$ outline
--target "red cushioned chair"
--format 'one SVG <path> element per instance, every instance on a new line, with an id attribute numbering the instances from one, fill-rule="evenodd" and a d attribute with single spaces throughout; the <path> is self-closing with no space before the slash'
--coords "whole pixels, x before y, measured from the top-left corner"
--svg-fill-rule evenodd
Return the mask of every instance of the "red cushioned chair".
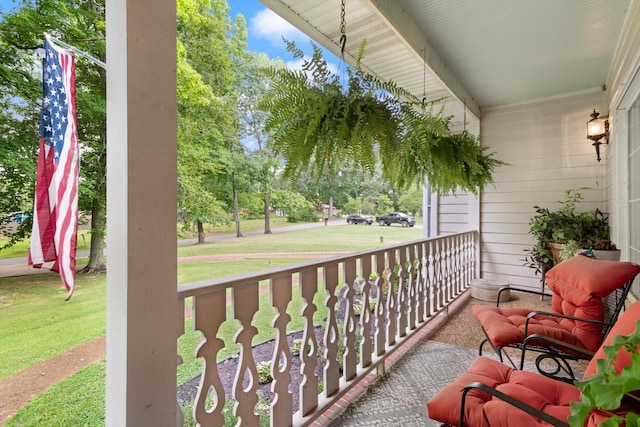
<path id="1" fill-rule="evenodd" d="M 494 349 L 502 362 L 506 356 L 514 368 L 522 369 L 527 349 L 540 353 L 536 360 L 537 369 L 544 375 L 570 382 L 575 379 L 570 361 L 590 359 L 603 341 L 620 312 L 635 277 L 640 271 L 640 267 L 634 263 L 599 260 L 585 256 L 576 256 L 553 267 L 545 276 L 548 287 L 553 293 L 551 297 L 552 312 L 538 312 L 523 308 L 503 308 L 490 306 L 474 306 L 473 311 L 487 337 L 480 345 L 479 355 L 482 355 L 483 346 L 487 343 Z M 520 364 L 516 365 L 505 351 L 506 347 L 520 350 Z M 518 291 L 539 294 L 532 291 L 510 288 L 511 292 Z"/>
<path id="2" fill-rule="evenodd" d="M 517 370 L 495 360 L 480 356 L 474 360 L 468 371 L 437 393 L 427 404 L 429 418 L 452 426 L 481 427 L 546 426 L 550 425 L 568 427 L 567 420 L 570 414 L 570 402 L 580 400 L 580 391 L 576 386 L 549 378 L 539 374 L 525 371 Z M 630 306 L 615 324 L 604 343 L 590 361 L 585 372 L 585 378 L 596 373 L 596 359 L 605 358 L 603 347 L 610 344 L 615 335 L 630 335 L 635 329 L 640 316 L 640 301 Z M 638 401 L 628 400 L 615 412 L 623 417 L 628 412 L 640 412 L 640 405 Z M 608 416 L 603 413 L 593 410 L 585 425 L 589 427 L 600 425 Z M 616 360 L 618 372 L 631 362 L 627 354 L 622 350 Z"/>

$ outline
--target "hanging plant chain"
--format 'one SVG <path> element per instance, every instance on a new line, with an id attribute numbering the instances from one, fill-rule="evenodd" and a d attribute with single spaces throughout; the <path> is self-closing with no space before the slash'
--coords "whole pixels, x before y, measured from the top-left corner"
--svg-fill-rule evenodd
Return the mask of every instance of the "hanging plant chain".
<path id="1" fill-rule="evenodd" d="M 341 35 L 340 39 L 341 51 L 341 55 L 344 59 L 344 53 L 346 42 L 346 15 L 345 8 L 346 10 L 346 0 L 342 0 L 341 5 L 341 16 L 340 29 Z"/>

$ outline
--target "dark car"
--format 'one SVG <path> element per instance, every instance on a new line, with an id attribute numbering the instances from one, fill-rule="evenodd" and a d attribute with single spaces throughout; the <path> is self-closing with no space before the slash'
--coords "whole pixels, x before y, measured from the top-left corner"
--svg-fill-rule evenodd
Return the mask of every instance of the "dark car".
<path id="1" fill-rule="evenodd" d="M 415 218 L 400 212 L 392 212 L 387 215 L 381 216 L 376 216 L 375 220 L 378 222 L 380 226 L 389 226 L 392 224 L 399 224 L 405 227 L 413 227 L 415 224 Z"/>
<path id="2" fill-rule="evenodd" d="M 350 224 L 365 224 L 370 225 L 373 223 L 373 219 L 362 215 L 356 214 L 352 214 L 354 215 L 349 215 L 347 218 L 347 223 Z"/>

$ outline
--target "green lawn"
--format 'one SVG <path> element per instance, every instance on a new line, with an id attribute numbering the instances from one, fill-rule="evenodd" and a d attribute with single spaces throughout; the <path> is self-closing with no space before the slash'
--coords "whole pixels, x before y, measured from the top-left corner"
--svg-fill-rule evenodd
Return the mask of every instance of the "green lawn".
<path id="1" fill-rule="evenodd" d="M 28 256 L 29 246 L 30 242 L 29 239 L 25 239 L 10 247 L 0 250 L 0 259 L 23 257 Z M 81 230 L 78 232 L 77 243 L 77 249 L 78 251 L 90 249 L 91 235 L 88 230 Z M 9 240 L 8 238 L 0 236 L 0 248 L 4 246 Z"/>
<path id="2" fill-rule="evenodd" d="M 360 251 L 421 238 L 423 229 L 415 228 L 404 228 L 400 226 L 358 225 L 346 225 L 319 227 L 304 230 L 255 236 L 248 238 L 218 241 L 201 245 L 195 245 L 178 248 L 179 257 L 199 255 L 210 253 L 249 253 L 288 252 L 307 252 L 311 251 L 336 252 Z M 208 247 L 215 245 L 215 249 Z"/>
<path id="3" fill-rule="evenodd" d="M 29 239 L 25 239 L 8 248 L 0 250 L 0 259 L 20 257 L 27 257 L 29 248 Z M 231 223 L 225 226 L 215 226 L 204 225 L 205 231 L 208 235 L 225 234 L 235 234 L 235 223 Z M 241 220 L 241 230 L 244 232 L 250 232 L 264 229 L 264 219 Z M 84 229 L 78 231 L 77 244 L 77 250 L 89 250 L 91 241 L 91 235 L 88 230 Z M 289 226 L 295 224 L 287 222 L 286 217 L 274 217 L 270 217 L 270 224 L 272 229 Z M 178 226 L 180 238 L 191 238 L 197 234 L 193 230 L 184 230 L 180 224 Z M 4 246 L 10 239 L 0 236 L 0 248 Z"/>
<path id="4" fill-rule="evenodd" d="M 66 294 L 58 276 L 53 273 L 10 278 L 0 278 L 0 328 L 3 332 L 0 339 L 0 380 L 25 368 L 77 345 L 87 342 L 105 334 L 106 275 L 81 275 L 77 277 L 74 295 L 70 301 L 63 301 Z M 178 248 L 179 257 L 208 254 L 331 251 L 358 251 L 421 238 L 422 230 L 414 228 L 345 225 L 314 228 L 292 232 L 262 235 Z M 7 426 L 46 425 L 94 425 L 103 423 L 104 399 L 104 362 L 100 362 L 81 371 L 32 401 L 8 422 Z M 304 261 L 292 254 L 290 258 L 270 258 L 204 262 L 178 265 L 178 283 L 181 284 Z M 192 331 L 189 319 L 184 330 L 188 331 L 179 341 L 179 351 L 185 360 L 179 369 L 179 383 L 200 372 L 200 361 L 193 358 L 193 350 L 201 338 L 198 332 Z M 276 313 L 269 306 L 268 293 L 260 298 L 261 311 L 255 316 L 254 323 L 262 333 L 254 339 L 256 344 L 274 337 L 270 323 Z M 232 341 L 238 324 L 230 319 L 221 330 L 220 337 L 228 344 L 219 357 L 224 358 L 237 351 Z M 288 312 L 292 316 L 291 331 L 303 328 L 299 314 L 302 302 L 298 296 L 290 305 Z M 319 292 L 316 303 L 320 309 L 314 318 L 319 322 L 326 314 L 322 308 L 324 295 Z M 68 395 L 84 394 L 85 399 L 70 399 Z M 64 411 L 54 410 L 64 407 Z"/>

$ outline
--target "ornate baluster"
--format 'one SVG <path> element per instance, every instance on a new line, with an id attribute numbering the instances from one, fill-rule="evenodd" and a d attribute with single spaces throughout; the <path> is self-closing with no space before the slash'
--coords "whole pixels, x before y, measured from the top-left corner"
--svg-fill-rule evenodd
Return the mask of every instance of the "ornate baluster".
<path id="1" fill-rule="evenodd" d="M 425 304 L 426 314 L 426 318 L 430 318 L 435 310 L 435 290 L 434 292 L 435 284 L 434 253 L 434 245 L 433 241 L 429 241 L 427 244 L 425 256 L 426 261 L 425 272 L 425 294 L 426 300 Z"/>
<path id="2" fill-rule="evenodd" d="M 397 306 L 397 311 L 398 315 L 397 320 L 397 333 L 398 337 L 403 337 L 407 335 L 408 311 L 409 310 L 407 302 L 408 286 L 409 285 L 406 261 L 406 248 L 402 248 L 399 252 L 398 261 L 398 270 L 396 275 L 398 283 Z"/>
<path id="3" fill-rule="evenodd" d="M 259 383 L 257 370 L 252 350 L 252 340 L 258 331 L 251 323 L 259 307 L 259 283 L 256 282 L 232 288 L 233 316 L 241 325 L 233 340 L 240 345 L 239 361 L 233 386 L 233 392 L 236 402 L 233 409 L 233 414 L 239 418 L 238 425 L 245 424 L 259 425 L 259 416 L 253 411 L 258 402 L 257 389 Z"/>
<path id="4" fill-rule="evenodd" d="M 446 268 L 447 286 L 446 305 L 450 305 L 449 304 L 453 298 L 454 290 L 454 272 L 452 268 L 453 241 L 453 239 L 451 236 L 447 236 L 445 239 L 447 247 L 446 256 Z"/>
<path id="5" fill-rule="evenodd" d="M 477 233 L 474 232 L 470 238 L 469 244 L 470 258 L 471 258 L 469 268 L 472 280 L 476 275 L 476 263 L 480 261 L 476 257 L 477 253 L 476 249 L 477 241 L 476 243 Z"/>
<path id="6" fill-rule="evenodd" d="M 434 309 L 438 310 L 443 307 L 444 301 L 444 295 L 445 289 L 443 277 L 442 256 L 443 258 L 442 244 L 443 244 L 441 239 L 435 241 L 434 266 L 434 288 L 435 294 Z"/>
<path id="7" fill-rule="evenodd" d="M 199 425 L 224 425 L 223 409 L 225 401 L 225 393 L 217 368 L 217 353 L 224 347 L 225 343 L 217 337 L 218 330 L 226 318 L 226 290 L 222 289 L 205 295 L 194 296 L 193 306 L 194 314 L 193 324 L 195 329 L 201 331 L 204 337 L 203 341 L 199 344 L 196 350 L 196 357 L 203 357 L 203 370 L 196 396 L 193 411 L 193 416 Z M 206 403 L 207 399 L 212 402 L 209 409 Z"/>
<path id="8" fill-rule="evenodd" d="M 475 254 L 473 246 L 473 236 L 470 232 L 466 235 L 465 246 L 465 272 L 466 276 L 465 287 L 468 288 L 471 281 L 474 277 L 473 261 Z"/>
<path id="9" fill-rule="evenodd" d="M 450 243 L 450 260 L 449 265 L 450 263 L 451 287 L 451 291 L 450 302 L 457 295 L 457 291 L 458 285 L 457 281 L 458 277 L 458 273 L 456 269 L 456 250 L 457 236 L 452 236 Z"/>
<path id="10" fill-rule="evenodd" d="M 395 250 L 387 252 L 388 274 L 387 273 L 388 282 L 387 311 L 387 344 L 390 345 L 395 344 L 396 340 L 397 314 L 397 297 L 395 289 L 397 281 L 396 268 L 396 257 Z"/>
<path id="11" fill-rule="evenodd" d="M 376 270 L 376 275 L 372 282 L 376 288 L 377 297 L 374 314 L 374 325 L 375 329 L 374 336 L 375 354 L 379 356 L 383 355 L 386 349 L 385 330 L 385 323 L 387 302 L 384 295 L 386 285 L 388 271 L 385 267 L 385 255 L 383 252 L 379 252 L 374 255 Z"/>
<path id="12" fill-rule="evenodd" d="M 292 299 L 292 275 L 276 276 L 271 280 L 270 289 L 271 305 L 276 309 L 277 313 L 271 325 L 276 329 L 276 337 L 271 367 L 273 380 L 270 388 L 274 394 L 273 402 L 271 406 L 271 415 L 272 425 L 277 426 L 291 425 L 293 408 L 292 399 L 292 393 L 288 391 L 291 380 L 292 355 L 287 340 L 286 328 L 292 318 L 287 312 L 287 307 Z"/>
<path id="13" fill-rule="evenodd" d="M 448 300 L 447 295 L 448 290 L 447 285 L 448 285 L 447 264 L 447 252 L 446 237 L 441 240 L 441 249 L 440 254 L 441 252 L 440 266 L 439 264 L 441 274 L 440 277 L 441 294 L 441 298 L 439 302 L 439 307 L 441 308 L 446 306 Z"/>
<path id="14" fill-rule="evenodd" d="M 339 279 L 338 276 L 338 264 L 330 264 L 324 267 L 324 279 L 327 296 L 325 302 L 327 309 L 327 319 L 324 334 L 324 357 L 325 361 L 324 372 L 324 392 L 326 397 L 331 396 L 339 390 L 340 364 L 337 359 L 338 351 L 339 330 L 337 325 L 336 306 L 338 298 L 335 294 Z"/>
<path id="15" fill-rule="evenodd" d="M 300 274 L 301 278 L 300 289 L 301 296 L 304 301 L 302 311 L 302 315 L 304 319 L 304 327 L 301 348 L 305 350 L 300 353 L 301 357 L 301 365 L 300 370 L 303 377 L 299 387 L 300 405 L 300 412 L 303 417 L 309 414 L 317 407 L 318 387 L 318 377 L 314 374 L 317 364 L 317 356 L 318 347 L 314 329 L 313 314 L 316 312 L 317 308 L 313 302 L 314 297 L 317 292 L 317 270 L 313 268 L 304 270 Z"/>
<path id="16" fill-rule="evenodd" d="M 462 235 L 457 235 L 455 241 L 455 253 L 454 258 L 455 264 L 454 269 L 456 276 L 456 284 L 455 295 L 459 295 L 462 292 L 463 288 L 462 282 L 463 278 L 462 269 L 462 264 L 461 259 L 462 253 L 461 249 L 462 245 Z"/>
<path id="17" fill-rule="evenodd" d="M 176 341 L 184 334 L 185 330 L 184 326 L 185 324 L 185 303 L 184 298 L 179 297 L 178 302 L 177 331 Z M 182 410 L 179 403 L 178 399 L 176 397 L 176 405 L 177 413 L 176 425 L 180 427 L 184 425 L 184 418 Z M 177 353 L 177 367 L 183 363 L 183 359 L 181 355 Z"/>
<path id="18" fill-rule="evenodd" d="M 370 307 L 371 303 L 371 281 L 369 280 L 371 273 L 371 256 L 365 256 L 361 260 L 363 280 L 361 280 L 362 284 L 362 295 L 361 299 L 362 309 L 360 318 L 361 328 L 361 334 L 362 338 L 360 346 L 360 367 L 366 367 L 370 365 L 372 360 L 373 341 L 371 336 L 372 326 L 372 319 Z"/>
<path id="19" fill-rule="evenodd" d="M 357 370 L 356 338 L 355 334 L 356 330 L 356 323 L 354 310 L 353 306 L 354 302 L 355 291 L 354 287 L 357 283 L 356 266 L 355 259 L 351 258 L 344 262 L 344 268 L 345 280 L 347 287 L 347 291 L 345 294 L 345 303 L 346 307 L 344 323 L 344 341 L 345 351 L 343 357 L 343 375 L 345 380 L 348 381 L 355 377 Z"/>
<path id="20" fill-rule="evenodd" d="M 425 243 L 419 243 L 416 247 L 416 258 L 414 265 L 416 288 L 416 303 L 415 307 L 416 315 L 416 321 L 418 325 L 422 324 L 425 320 L 425 303 L 427 300 L 425 292 L 425 270 L 424 265 L 425 261 L 424 256 Z"/>
<path id="21" fill-rule="evenodd" d="M 468 232 L 462 236 L 461 251 L 461 269 L 463 277 L 462 278 L 462 291 L 466 290 L 470 283 L 471 278 L 470 278 L 468 269 L 469 261 L 468 240 L 469 236 Z"/>
<path id="22" fill-rule="evenodd" d="M 408 317 L 408 327 L 410 331 L 415 330 L 417 323 L 417 294 L 418 294 L 416 278 L 417 277 L 415 265 L 417 261 L 415 255 L 416 247 L 413 245 L 408 248 L 409 252 L 409 259 L 407 262 L 407 281 L 408 299 L 407 303 Z"/>
<path id="23" fill-rule="evenodd" d="M 445 287 L 446 290 L 444 298 L 444 305 L 448 305 L 452 298 L 452 288 L 451 265 L 451 239 L 448 235 L 444 240 L 444 255 L 445 257 L 443 261 L 444 275 L 444 279 L 446 284 Z"/>

